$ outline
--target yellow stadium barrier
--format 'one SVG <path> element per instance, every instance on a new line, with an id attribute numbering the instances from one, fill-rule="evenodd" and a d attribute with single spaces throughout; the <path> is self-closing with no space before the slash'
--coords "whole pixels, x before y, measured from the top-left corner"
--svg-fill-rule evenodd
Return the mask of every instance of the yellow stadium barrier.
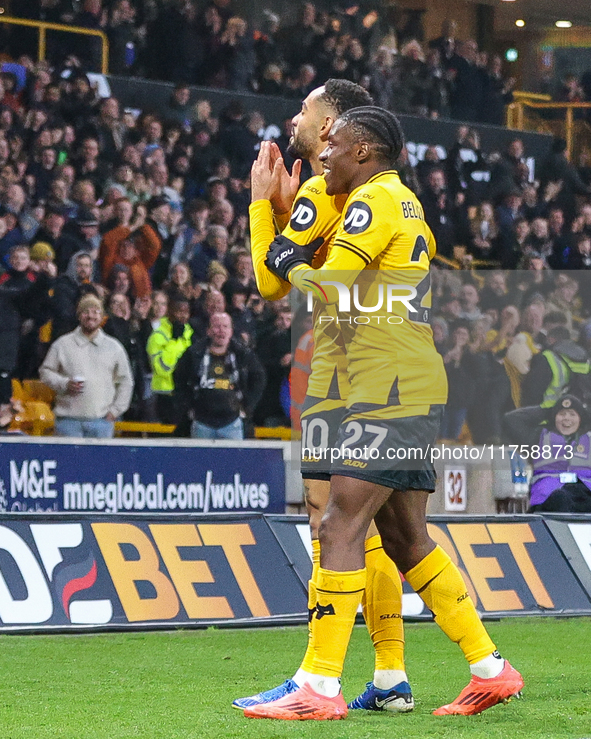
<path id="1" fill-rule="evenodd" d="M 0 15 L 0 23 L 36 28 L 39 32 L 38 41 L 38 60 L 43 61 L 46 57 L 46 34 L 48 30 L 52 30 L 83 35 L 100 37 L 102 46 L 102 55 L 101 70 L 102 74 L 108 74 L 109 62 L 109 45 L 107 37 L 105 33 L 101 31 L 81 27 L 55 23 L 18 18 L 10 16 Z"/>

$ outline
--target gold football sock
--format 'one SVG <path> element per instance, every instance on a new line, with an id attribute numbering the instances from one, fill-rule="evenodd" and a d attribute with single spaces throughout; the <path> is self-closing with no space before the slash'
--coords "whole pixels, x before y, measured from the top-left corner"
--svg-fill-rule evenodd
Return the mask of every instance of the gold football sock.
<path id="1" fill-rule="evenodd" d="M 367 575 L 366 584 L 362 601 L 364 618 L 375 649 L 375 670 L 404 670 L 404 629 L 402 617 L 402 582 L 397 568 L 393 561 L 385 554 L 379 534 L 365 540 L 365 560 Z"/>
<path id="2" fill-rule="evenodd" d="M 305 655 L 301 664 L 300 669 L 308 672 L 312 672 L 312 665 L 314 657 L 312 619 L 317 598 L 316 593 L 316 582 L 320 560 L 320 544 L 319 540 L 312 540 L 312 575 L 308 585 L 308 643 Z"/>
<path id="3" fill-rule="evenodd" d="M 459 645 L 469 663 L 475 663 L 494 652 L 496 648 L 486 631 L 477 613 L 460 572 L 443 549 L 439 545 L 405 575 L 406 580 L 421 597 L 434 615 L 436 622 L 448 638 Z"/>
<path id="4" fill-rule="evenodd" d="M 335 677 L 341 677 L 345 657 L 357 611 L 361 601 L 366 579 L 366 569 L 344 572 L 326 570 L 320 566 L 316 582 L 317 601 L 311 624 L 313 633 L 314 659 L 310 672 L 316 675 Z"/>

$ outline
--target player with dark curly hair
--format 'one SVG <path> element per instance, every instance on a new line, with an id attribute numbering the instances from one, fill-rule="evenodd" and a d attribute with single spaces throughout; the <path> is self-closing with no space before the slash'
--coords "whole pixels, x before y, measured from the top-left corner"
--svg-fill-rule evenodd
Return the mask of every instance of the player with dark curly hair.
<path id="1" fill-rule="evenodd" d="M 309 160 L 315 173 L 299 190 L 299 165 L 295 165 L 290 178 L 272 144 L 263 142 L 259 157 L 252 170 L 252 204 L 250 209 L 253 262 L 258 286 L 262 296 L 273 301 L 285 295 L 292 288 L 289 282 L 276 276 L 266 264 L 270 245 L 284 242 L 302 245 L 313 244 L 314 264 L 320 266 L 330 254 L 346 197 L 327 195 L 319 155 L 324 148 L 331 127 L 336 119 L 348 109 L 372 102 L 364 88 L 345 80 L 328 80 L 325 85 L 311 92 L 303 102 L 301 111 L 294 117 L 290 150 L 298 156 Z M 383 711 L 406 712 L 412 710 L 414 703 L 404 664 L 404 636 L 402 616 L 402 586 L 397 568 L 385 553 L 375 525 L 371 523 L 365 533 L 364 556 L 367 578 L 362 600 L 365 619 L 375 648 L 375 669 L 371 689 L 354 701 L 356 708 Z M 317 304 L 314 308 L 314 351 L 302 417 L 302 448 L 321 446 L 325 450 L 336 443 L 336 434 L 345 412 L 348 384 L 342 338 L 333 320 L 335 315 L 331 306 Z M 329 466 L 321 454 L 308 454 L 301 460 L 312 536 L 313 570 L 309 586 L 309 608 L 312 615 L 316 606 L 316 580 L 319 564 L 318 529 L 328 501 L 330 481 Z M 276 688 L 234 701 L 235 708 L 246 708 L 278 699 L 302 686 L 309 677 L 315 652 L 314 642 L 309 638 L 308 647 L 300 668 L 293 677 Z M 273 216 L 283 226 L 283 234 L 275 239 Z"/>
<path id="2" fill-rule="evenodd" d="M 340 690 L 340 676 L 355 617 L 366 583 L 364 539 L 369 524 L 375 520 L 385 550 L 432 612 L 438 625 L 462 650 L 470 666 L 472 680 L 455 701 L 434 711 L 436 715 L 478 713 L 519 693 L 524 683 L 520 674 L 498 654 L 479 617 L 462 576 L 445 551 L 427 534 L 426 503 L 435 486 L 435 473 L 428 450 L 435 444 L 447 395 L 446 376 L 442 359 L 435 348 L 430 322 L 431 299 L 430 262 L 435 253 L 435 242 L 416 196 L 402 184 L 393 167 L 404 141 L 397 117 L 383 109 L 371 106 L 348 110 L 333 125 L 321 158 L 328 195 L 348 195 L 331 253 L 322 267 L 313 270 L 307 249 L 280 239 L 275 241 L 266 260 L 271 270 L 305 293 L 315 284 L 317 298 L 335 306 L 346 358 L 349 387 L 346 413 L 339 427 L 331 467 L 330 497 L 320 528 L 320 562 L 316 582 L 316 603 L 311 624 L 315 654 L 306 684 L 296 692 L 273 703 L 245 710 L 246 717 L 326 720 L 346 717 L 347 708 Z"/>

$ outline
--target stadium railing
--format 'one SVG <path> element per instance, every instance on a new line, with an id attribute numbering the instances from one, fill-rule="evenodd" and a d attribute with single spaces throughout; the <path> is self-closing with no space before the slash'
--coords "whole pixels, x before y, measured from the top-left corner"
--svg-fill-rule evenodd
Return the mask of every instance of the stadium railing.
<path id="1" fill-rule="evenodd" d="M 567 146 L 567 155 L 570 161 L 574 161 L 583 150 L 591 148 L 591 115 L 587 112 L 591 107 L 591 103 L 587 102 L 568 103 L 564 102 L 553 102 L 549 95 L 538 95 L 531 93 L 514 93 L 515 100 L 507 108 L 506 124 L 509 129 L 551 134 L 565 139 Z"/>
<path id="2" fill-rule="evenodd" d="M 146 422 L 124 421 L 119 421 L 115 423 L 115 433 L 119 436 L 123 435 L 140 436 L 145 438 L 149 435 L 169 435 L 174 433 L 176 427 L 174 425 Z M 291 440 L 291 429 L 287 427 L 256 427 L 254 431 L 254 435 L 256 439 L 275 439 L 286 441 Z"/>
<path id="3" fill-rule="evenodd" d="M 50 30 L 97 37 L 101 39 L 102 50 L 101 69 L 102 74 L 108 74 L 109 64 L 109 44 L 107 36 L 104 32 L 98 30 L 69 25 L 26 19 L 11 17 L 13 16 L 0 15 L 0 23 L 4 24 L 22 26 L 34 28 L 38 29 L 38 61 L 42 61 L 46 59 L 47 37 L 47 31 Z"/>

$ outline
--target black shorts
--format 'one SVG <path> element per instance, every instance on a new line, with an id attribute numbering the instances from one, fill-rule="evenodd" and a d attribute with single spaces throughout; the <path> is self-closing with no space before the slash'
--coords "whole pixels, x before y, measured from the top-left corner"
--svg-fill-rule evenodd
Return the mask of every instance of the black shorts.
<path id="1" fill-rule="evenodd" d="M 387 408 L 367 410 L 351 407 L 343 419 L 338 431 L 335 449 L 340 456 L 333 458 L 330 469 L 331 475 L 339 475 L 361 479 L 393 489 L 435 490 L 436 475 L 430 453 L 437 440 L 444 408 L 443 404 L 417 407 L 394 406 Z"/>
<path id="2" fill-rule="evenodd" d="M 338 399 L 322 399 L 306 395 L 301 416 L 302 434 L 300 460 L 301 458 L 301 471 L 303 479 L 312 479 L 329 481 L 331 464 L 330 459 L 330 449 L 336 445 L 338 431 L 346 411 L 345 401 Z"/>

